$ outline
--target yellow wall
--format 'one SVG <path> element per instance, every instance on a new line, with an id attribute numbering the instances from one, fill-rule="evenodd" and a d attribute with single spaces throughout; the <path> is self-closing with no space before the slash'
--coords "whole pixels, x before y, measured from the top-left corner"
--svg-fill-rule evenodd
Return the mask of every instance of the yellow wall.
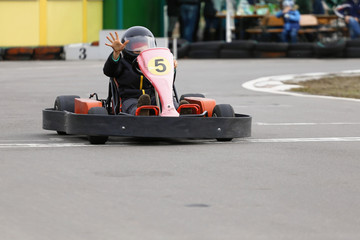
<path id="1" fill-rule="evenodd" d="M 103 25 L 103 1 L 101 0 L 91 0 L 93 1 L 88 1 L 87 6 L 87 42 L 99 41 L 99 30 L 101 30 Z"/>
<path id="2" fill-rule="evenodd" d="M 30 46 L 39 44 L 39 6 L 38 1 L 34 0 L 28 1 L 0 1 L 0 46 Z"/>
<path id="3" fill-rule="evenodd" d="M 82 43 L 82 31 L 83 27 L 82 22 L 82 1 L 48 1 L 47 6 L 47 45 L 57 45 L 75 43 Z"/>
<path id="4" fill-rule="evenodd" d="M 74 43 L 90 42 L 99 40 L 99 32 L 102 28 L 102 14 L 103 0 L 32 0 L 16 1 L 0 0 L 0 46 L 6 47 L 13 46 L 64 45 Z"/>

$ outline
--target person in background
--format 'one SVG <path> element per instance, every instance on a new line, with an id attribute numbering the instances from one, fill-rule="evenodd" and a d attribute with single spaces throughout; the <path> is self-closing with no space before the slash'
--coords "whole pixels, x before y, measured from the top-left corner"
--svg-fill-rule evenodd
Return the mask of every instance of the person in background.
<path id="1" fill-rule="evenodd" d="M 313 14 L 325 14 L 325 10 L 324 8 L 323 1 L 321 0 L 313 0 L 313 7 L 312 5 L 313 11 L 312 10 Z"/>
<path id="2" fill-rule="evenodd" d="M 299 21 L 300 23 L 300 13 L 296 8 L 293 0 L 284 0 L 282 4 L 282 10 L 276 13 L 276 17 L 281 18 L 281 16 L 284 20 L 284 26 L 283 31 L 281 34 L 281 38 L 282 42 L 287 42 L 296 43 L 297 41 L 298 29 L 299 31 L 300 26 Z"/>
<path id="3" fill-rule="evenodd" d="M 334 10 L 335 14 L 339 17 L 345 20 L 345 22 L 347 25 L 349 29 L 351 39 L 359 38 L 360 34 L 360 26 L 359 22 L 360 16 L 360 1 L 358 0 L 347 0 L 342 4 L 338 5 Z"/>
<path id="4" fill-rule="evenodd" d="M 296 4 L 298 5 L 298 9 L 301 14 L 311 14 L 313 12 L 312 5 L 312 1 L 310 0 L 296 0 Z"/>
<path id="5" fill-rule="evenodd" d="M 166 0 L 167 5 L 168 23 L 168 29 L 167 36 L 170 38 L 172 38 L 173 32 L 174 29 L 176 24 L 179 19 L 180 13 L 180 5 L 179 0 Z"/>
<path id="6" fill-rule="evenodd" d="M 189 42 L 193 42 L 194 40 L 195 30 L 196 30 L 199 19 L 199 12 L 200 4 L 201 0 L 179 0 L 180 4 L 180 8 L 181 28 L 181 36 Z"/>
<path id="7" fill-rule="evenodd" d="M 223 0 L 205 0 L 204 10 L 203 13 L 205 21 L 205 26 L 203 40 L 206 41 L 216 40 L 220 40 L 220 26 L 221 22 L 219 18 L 215 16 L 217 13 L 221 11 L 221 5 Z"/>

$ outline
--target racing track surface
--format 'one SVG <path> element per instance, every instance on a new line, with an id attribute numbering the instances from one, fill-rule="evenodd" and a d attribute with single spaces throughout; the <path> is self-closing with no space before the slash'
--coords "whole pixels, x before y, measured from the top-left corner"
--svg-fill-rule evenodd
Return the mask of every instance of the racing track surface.
<path id="1" fill-rule="evenodd" d="M 360 239 L 360 159 L 359 155 L 360 135 L 359 102 L 316 98 L 307 98 L 250 91 L 241 87 L 243 83 L 263 76 L 315 72 L 333 72 L 359 69 L 359 59 L 307 59 L 301 60 L 279 59 L 247 60 L 180 60 L 177 77 L 177 88 L 180 93 L 199 92 L 216 99 L 218 103 L 231 103 L 238 113 L 250 114 L 253 118 L 252 138 L 238 139 L 228 143 L 195 140 L 141 141 L 134 139 L 112 138 L 105 146 L 90 146 L 84 137 L 72 136 L 58 136 L 53 132 L 41 130 L 41 112 L 43 108 L 51 107 L 57 95 L 76 94 L 85 97 L 94 90 L 103 98 L 107 93 L 107 79 L 102 73 L 103 62 L 66 62 L 62 61 L 0 62 L 1 123 L 0 146 L 0 239 L 22 240 L 27 239 L 45 240 L 82 239 L 90 240 L 108 239 L 207 239 L 317 239 Z"/>

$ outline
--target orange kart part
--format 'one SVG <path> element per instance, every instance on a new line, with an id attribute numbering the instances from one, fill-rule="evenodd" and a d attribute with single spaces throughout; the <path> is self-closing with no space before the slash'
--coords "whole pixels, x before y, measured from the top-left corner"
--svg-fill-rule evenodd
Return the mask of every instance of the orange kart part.
<path id="1" fill-rule="evenodd" d="M 138 107 L 136 110 L 136 111 L 135 115 L 138 116 L 140 115 L 141 110 L 146 109 L 150 110 L 149 112 L 150 116 L 158 116 L 160 111 L 159 107 L 152 105 L 143 105 L 145 106 Z"/>
<path id="2" fill-rule="evenodd" d="M 95 100 L 91 99 L 75 98 L 75 113 L 78 114 L 88 114 L 88 112 L 91 108 L 96 107 L 102 107 L 102 102 L 100 101 Z"/>
<path id="3" fill-rule="evenodd" d="M 200 110 L 200 106 L 197 104 L 183 104 L 179 106 L 177 110 L 180 113 L 182 109 L 190 109 L 192 110 L 192 114 L 200 114 L 203 112 Z"/>
<path id="4" fill-rule="evenodd" d="M 205 111 L 209 112 L 208 113 L 208 116 L 211 117 L 213 113 L 213 110 L 216 104 L 216 101 L 213 99 L 197 97 L 185 97 L 185 101 L 186 99 L 190 104 L 194 104 L 199 106 L 200 108 L 200 113 L 202 113 Z"/>

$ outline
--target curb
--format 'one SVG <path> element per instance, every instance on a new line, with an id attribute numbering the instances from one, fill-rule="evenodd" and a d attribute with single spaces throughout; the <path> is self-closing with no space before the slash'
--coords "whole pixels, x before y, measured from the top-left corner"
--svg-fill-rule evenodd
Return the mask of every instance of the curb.
<path id="1" fill-rule="evenodd" d="M 342 71 L 338 73 L 322 73 L 324 72 L 301 74 L 297 74 L 281 75 L 264 77 L 255 79 L 242 84 L 242 87 L 249 90 L 276 94 L 280 94 L 301 97 L 321 98 L 325 99 L 340 100 L 353 101 L 360 102 L 360 99 L 347 98 L 327 96 L 317 95 L 304 94 L 292 92 L 289 92 L 290 89 L 300 87 L 299 85 L 293 84 L 286 84 L 283 82 L 290 81 L 297 82 L 306 81 L 312 79 L 317 79 L 328 76 L 360 76 L 360 70 L 352 70 L 348 71 Z"/>

